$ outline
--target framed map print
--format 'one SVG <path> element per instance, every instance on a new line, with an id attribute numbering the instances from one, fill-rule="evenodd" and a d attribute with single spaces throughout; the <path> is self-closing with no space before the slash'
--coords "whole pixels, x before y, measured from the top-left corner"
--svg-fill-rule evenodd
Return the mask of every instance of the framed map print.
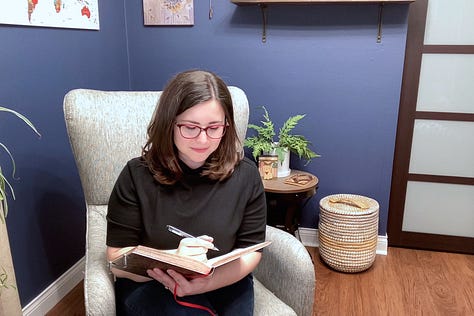
<path id="1" fill-rule="evenodd" d="M 99 30 L 98 0 L 0 0 L 0 24 L 7 24 L 44 27 L 70 28 Z"/>
<path id="2" fill-rule="evenodd" d="M 193 0 L 143 0 L 144 20 L 144 25 L 194 25 L 194 4 Z"/>

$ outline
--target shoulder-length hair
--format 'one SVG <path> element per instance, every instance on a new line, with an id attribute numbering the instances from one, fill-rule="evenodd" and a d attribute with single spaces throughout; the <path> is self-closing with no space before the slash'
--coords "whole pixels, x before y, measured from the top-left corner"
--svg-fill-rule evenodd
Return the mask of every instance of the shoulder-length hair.
<path id="1" fill-rule="evenodd" d="M 233 107 L 231 95 L 226 85 L 221 78 L 210 72 L 198 70 L 191 70 L 180 73 L 169 81 L 162 93 L 153 117 L 147 129 L 148 139 L 142 151 L 142 156 L 152 174 L 157 181 L 163 184 L 173 184 L 181 178 L 183 173 L 179 163 L 178 152 L 173 140 L 174 126 L 176 117 L 188 109 L 200 103 L 215 99 L 223 108 L 227 125 L 225 133 L 218 147 L 208 158 L 204 166 L 202 174 L 213 180 L 223 180 L 230 177 L 236 165 L 243 157 L 243 153 L 237 150 L 241 148 L 235 127 Z"/>

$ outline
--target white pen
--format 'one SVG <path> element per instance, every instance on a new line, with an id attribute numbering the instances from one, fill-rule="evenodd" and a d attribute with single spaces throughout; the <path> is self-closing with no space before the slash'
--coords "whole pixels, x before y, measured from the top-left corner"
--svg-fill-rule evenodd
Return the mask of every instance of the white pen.
<path id="1" fill-rule="evenodd" d="M 171 225 L 167 225 L 167 230 L 179 236 L 187 238 L 198 238 L 194 236 L 179 229 Z M 212 250 L 219 251 L 219 249 L 218 248 L 214 246 L 215 247 L 211 248 Z"/>

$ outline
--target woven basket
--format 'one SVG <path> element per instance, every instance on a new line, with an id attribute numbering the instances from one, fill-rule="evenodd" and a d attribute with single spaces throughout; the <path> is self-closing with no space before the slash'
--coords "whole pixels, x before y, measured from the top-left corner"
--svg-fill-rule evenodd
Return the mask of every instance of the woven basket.
<path id="1" fill-rule="evenodd" d="M 370 268 L 375 260 L 377 243 L 379 212 L 379 203 L 373 199 L 364 196 L 348 194 L 337 194 L 324 197 L 320 202 L 319 243 L 319 251 L 322 259 L 332 268 L 339 271 L 352 273 L 356 272 L 360 272 Z"/>

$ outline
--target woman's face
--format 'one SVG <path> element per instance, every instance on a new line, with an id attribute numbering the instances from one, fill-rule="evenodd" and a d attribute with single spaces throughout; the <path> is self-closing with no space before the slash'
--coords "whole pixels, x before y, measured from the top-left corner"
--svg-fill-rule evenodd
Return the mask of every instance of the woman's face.
<path id="1" fill-rule="evenodd" d="M 176 117 L 176 123 L 174 126 L 174 143 L 178 150 L 178 156 L 187 166 L 193 169 L 201 167 L 209 156 L 218 148 L 221 138 L 210 138 L 208 134 L 215 137 L 225 124 L 225 114 L 221 105 L 215 100 L 212 100 L 200 103 L 188 109 Z M 196 138 L 186 138 L 182 135 L 189 137 L 197 134 Z M 198 128 L 208 128 L 207 132 Z"/>

